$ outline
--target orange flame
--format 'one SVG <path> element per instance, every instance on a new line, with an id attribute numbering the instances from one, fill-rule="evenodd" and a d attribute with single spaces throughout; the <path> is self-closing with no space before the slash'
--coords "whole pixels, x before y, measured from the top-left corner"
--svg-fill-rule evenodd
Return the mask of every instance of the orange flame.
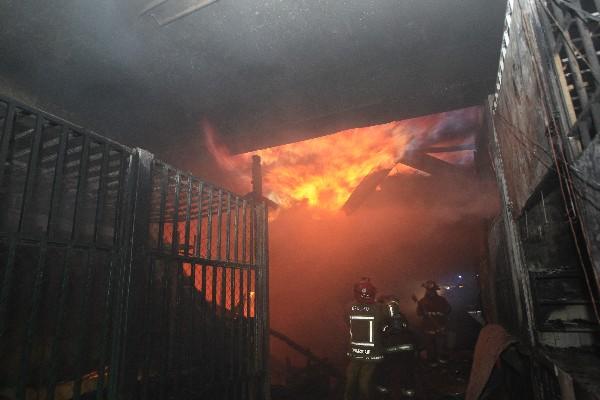
<path id="1" fill-rule="evenodd" d="M 263 187 L 267 196 L 281 206 L 287 208 L 299 203 L 304 203 L 311 207 L 332 211 L 340 210 L 352 192 L 365 176 L 376 170 L 393 167 L 392 174 L 417 172 L 411 168 L 395 162 L 405 153 L 427 142 L 427 136 L 448 114 L 437 114 L 398 122 L 396 121 L 371 127 L 351 129 L 304 141 L 260 150 L 252 153 L 261 156 L 263 168 Z M 207 146 L 221 167 L 229 171 L 237 171 L 247 176 L 251 153 L 231 156 L 225 147 L 218 144 L 214 131 L 205 120 L 204 124 Z"/>

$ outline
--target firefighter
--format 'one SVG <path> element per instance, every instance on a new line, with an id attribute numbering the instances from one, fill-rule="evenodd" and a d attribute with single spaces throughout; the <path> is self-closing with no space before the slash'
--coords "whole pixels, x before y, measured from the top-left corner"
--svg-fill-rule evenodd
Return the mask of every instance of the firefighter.
<path id="1" fill-rule="evenodd" d="M 374 383 L 374 376 L 377 365 L 383 361 L 382 329 L 384 325 L 385 316 L 383 304 L 375 302 L 376 289 L 371 283 L 369 278 L 362 278 L 354 287 L 354 295 L 355 301 L 349 305 L 347 313 L 350 333 L 350 338 L 348 354 L 350 361 L 346 373 L 346 383 L 344 400 L 371 400 L 375 398 Z"/>
<path id="2" fill-rule="evenodd" d="M 377 374 L 379 378 L 377 389 L 385 399 L 394 398 L 412 399 L 416 396 L 415 385 L 415 368 L 417 353 L 415 334 L 410 330 L 407 319 L 400 309 L 399 301 L 395 296 L 386 295 L 378 299 L 384 306 L 387 322 L 383 329 L 384 359 Z"/>
<path id="3" fill-rule="evenodd" d="M 424 335 L 424 343 L 427 354 L 427 360 L 431 366 L 435 366 L 439 363 L 446 363 L 446 329 L 448 320 L 448 316 L 451 311 L 451 307 L 446 299 L 438 294 L 439 287 L 435 281 L 429 280 L 422 284 L 426 291 L 425 296 L 417 301 L 417 315 L 423 319 L 422 327 Z"/>

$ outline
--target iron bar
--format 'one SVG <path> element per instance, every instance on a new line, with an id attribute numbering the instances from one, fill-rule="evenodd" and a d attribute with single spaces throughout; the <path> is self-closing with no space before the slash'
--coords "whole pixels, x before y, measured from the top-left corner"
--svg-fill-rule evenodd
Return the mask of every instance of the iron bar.
<path id="1" fill-rule="evenodd" d="M 65 155 L 67 151 L 67 145 L 68 135 L 66 128 L 62 128 L 60 133 L 58 149 L 56 158 L 56 162 L 54 165 L 54 178 L 52 184 L 52 192 L 50 196 L 50 206 L 48 209 L 48 219 L 46 223 L 46 234 L 48 238 L 52 236 L 52 227 L 53 219 L 58 213 L 60 202 L 62 196 L 63 174 L 63 164 L 65 159 Z"/>
<path id="2" fill-rule="evenodd" d="M 212 208 L 208 208 L 207 223 L 207 234 L 206 257 L 209 261 L 211 259 L 212 241 L 213 224 L 212 223 Z M 209 204 L 211 204 L 213 199 L 213 188 L 209 188 Z"/>
<path id="3" fill-rule="evenodd" d="M 132 156 L 125 152 L 121 154 L 120 161 L 119 183 L 118 186 L 116 205 L 115 210 L 115 214 L 113 222 L 113 239 L 112 243 L 115 245 L 120 242 L 122 234 L 123 227 L 118 223 L 121 221 L 121 217 L 123 213 L 124 203 L 123 189 L 125 188 L 126 180 L 126 176 L 128 171 L 129 165 L 131 165 Z"/>
<path id="4" fill-rule="evenodd" d="M 158 229 L 158 248 L 161 253 L 164 249 L 164 226 L 165 222 L 164 218 L 165 214 L 165 207 L 167 196 L 168 180 L 168 176 L 169 172 L 167 168 L 163 166 L 162 171 L 160 190 L 160 203 Z"/>
<path id="5" fill-rule="evenodd" d="M 19 219 L 17 232 L 21 232 L 23 229 L 23 224 L 26 213 L 27 204 L 32 195 L 33 190 L 37 179 L 37 166 L 39 159 L 39 155 L 42 144 L 42 130 L 43 122 L 42 117 L 38 116 L 36 120 L 36 126 L 35 128 L 34 139 L 30 148 L 27 172 L 25 180 L 25 188 L 21 202 Z"/>
<path id="6" fill-rule="evenodd" d="M 98 367 L 99 374 L 96 392 L 96 400 L 105 400 L 104 392 L 107 358 L 107 354 L 109 347 L 110 326 L 111 318 L 111 311 L 113 304 L 113 296 L 112 296 L 114 284 L 113 279 L 115 266 L 118 262 L 117 253 L 113 250 L 109 255 L 110 259 L 104 299 L 103 305 L 104 317 L 102 327 L 102 341 L 100 347 L 100 357 Z"/>
<path id="7" fill-rule="evenodd" d="M 203 360 L 208 358 L 209 354 L 207 349 L 208 345 L 207 334 L 208 330 L 207 315 L 207 281 L 207 265 L 203 262 L 200 267 L 201 272 L 200 303 L 200 313 L 199 317 L 201 325 L 200 334 L 200 356 Z M 207 373 L 206 368 L 208 368 L 209 362 L 203 362 L 201 369 L 201 375 L 206 377 Z"/>
<path id="8" fill-rule="evenodd" d="M 174 298 L 175 296 L 174 313 L 173 342 L 173 367 L 175 372 L 174 375 L 174 399 L 181 399 L 181 376 L 183 365 L 180 359 L 183 357 L 182 344 L 182 337 L 183 333 L 181 320 L 182 318 L 182 290 L 183 284 L 182 279 L 183 271 L 183 267 L 182 263 L 175 263 L 175 289 Z"/>
<path id="9" fill-rule="evenodd" d="M 217 273 L 218 271 L 214 264 L 211 267 L 211 277 L 212 281 L 211 286 L 211 297 L 212 304 L 211 325 L 213 328 L 213 334 L 211 337 L 211 358 L 212 362 L 211 369 L 211 383 L 214 384 L 218 377 L 217 374 L 218 363 L 216 359 L 219 353 L 217 348 L 219 335 L 220 332 L 217 331 L 217 293 L 218 289 L 217 282 Z"/>
<path id="10" fill-rule="evenodd" d="M 99 242 L 98 233 L 103 222 L 105 200 L 107 188 L 106 183 L 106 176 L 108 169 L 108 165 L 110 148 L 108 144 L 105 143 L 103 146 L 102 155 L 102 162 L 100 172 L 100 178 L 97 193 L 96 211 L 95 216 L 93 236 L 93 242 Z"/>
<path id="11" fill-rule="evenodd" d="M 247 204 L 246 200 L 242 200 L 242 213 L 243 217 L 242 230 L 242 262 L 247 262 L 246 256 L 247 242 L 246 243 L 247 221 L 248 218 L 247 213 Z"/>
<path id="12" fill-rule="evenodd" d="M 188 351 L 186 352 L 187 356 L 188 384 L 188 390 L 193 392 L 193 372 L 195 360 L 194 361 L 194 356 L 198 348 L 202 348 L 196 344 L 195 326 L 196 302 L 196 294 L 197 290 L 196 285 L 196 274 L 197 266 L 195 263 L 191 263 L 190 277 L 191 281 L 190 290 L 190 304 L 188 305 L 190 318 L 189 319 L 189 331 L 187 335 L 187 346 Z"/>
<path id="13" fill-rule="evenodd" d="M 82 148 L 79 168 L 79 172 L 76 195 L 75 196 L 75 203 L 73 209 L 71 232 L 71 240 L 75 240 L 78 236 L 79 219 L 81 214 L 81 210 L 84 193 L 87 189 L 87 169 L 89 158 L 89 153 L 90 141 L 87 136 L 83 136 L 83 150 Z"/>
<path id="14" fill-rule="evenodd" d="M 172 229 L 171 254 L 175 255 L 179 254 L 179 215 L 178 208 L 179 210 L 181 174 L 180 176 L 178 173 L 175 176 L 174 207 Z"/>
<path id="15" fill-rule="evenodd" d="M 234 226 L 234 261 L 239 263 L 239 225 L 238 227 L 239 221 L 239 200 L 236 196 L 235 201 L 235 205 Z"/>
<path id="16" fill-rule="evenodd" d="M 26 400 L 26 387 L 30 360 L 33 343 L 33 339 L 38 319 L 38 315 L 41 304 L 42 296 L 42 290 L 46 273 L 46 258 L 47 246 L 45 242 L 41 242 L 39 247 L 38 264 L 35 274 L 35 278 L 31 300 L 31 308 L 26 326 L 26 334 L 23 347 L 21 354 L 21 359 L 19 368 L 20 372 L 18 380 L 16 394 L 17 400 Z"/>
<path id="17" fill-rule="evenodd" d="M 70 281 L 70 274 L 71 264 L 70 260 L 71 254 L 71 249 L 67 248 L 65 252 L 62 268 L 61 283 L 59 298 L 59 302 L 55 318 L 55 325 L 53 338 L 50 346 L 49 365 L 49 372 L 46 391 L 47 392 L 48 400 L 54 400 L 55 389 L 58 378 L 57 374 L 58 370 L 59 350 L 58 346 L 59 340 L 62 336 L 64 328 L 64 320 L 66 316 L 65 312 L 68 296 L 68 289 Z"/>
<path id="18" fill-rule="evenodd" d="M 188 177 L 187 194 L 187 203 L 185 217 L 185 222 L 184 245 L 184 253 L 186 256 L 190 255 L 190 239 L 191 219 L 191 215 L 192 198 L 193 192 L 192 179 Z"/>
<path id="19" fill-rule="evenodd" d="M 230 237 L 231 229 L 231 194 L 227 194 L 227 208 L 226 225 L 227 223 L 226 230 L 226 253 L 225 258 L 228 263 L 230 261 L 231 249 L 231 235 Z"/>
<path id="20" fill-rule="evenodd" d="M 0 339 L 2 339 L 7 329 L 7 309 L 9 298 L 12 288 L 15 263 L 15 257 L 17 244 L 17 240 L 15 237 L 11 237 L 8 242 L 8 255 L 6 258 L 6 264 L 4 270 L 4 275 L 2 283 L 2 287 L 0 293 Z"/>
<path id="21" fill-rule="evenodd" d="M 4 183 L 4 176 L 6 169 L 6 162 L 8 157 L 11 139 L 14 134 L 13 127 L 14 129 L 14 122 L 16 115 L 16 109 L 14 103 L 10 102 L 8 105 L 8 109 L 6 117 L 4 124 L 0 146 L 0 188 Z"/>
<path id="22" fill-rule="evenodd" d="M 88 311 L 91 294 L 93 277 L 93 264 L 90 259 L 90 255 L 91 251 L 87 251 L 85 265 L 86 274 L 84 288 L 82 292 L 83 297 L 80 304 L 79 311 L 79 321 L 77 331 L 76 348 L 75 375 L 73 393 L 73 400 L 79 400 L 81 396 L 81 392 L 82 378 L 84 374 L 84 365 L 85 343 L 88 338 L 89 324 L 88 318 L 89 314 Z"/>
<path id="23" fill-rule="evenodd" d="M 170 272 L 168 266 L 163 263 L 162 267 L 163 269 L 161 285 L 162 287 L 162 310 L 160 320 L 159 318 L 161 328 L 159 338 L 162 338 L 163 344 L 161 354 L 159 385 L 159 399 L 167 399 L 167 394 L 168 376 L 170 369 L 171 342 L 172 338 L 170 332 L 170 315 L 169 311 L 170 305 Z"/>
<path id="24" fill-rule="evenodd" d="M 114 242 L 119 246 L 123 259 L 117 274 L 115 287 L 117 300 L 113 318 L 113 338 L 109 370 L 113 371 L 108 387 L 108 398 L 112 400 L 122 397 L 120 392 L 123 388 L 122 365 L 126 362 L 124 349 L 126 344 L 126 338 L 128 330 L 127 323 L 129 295 L 131 288 L 128 284 L 131 277 L 130 270 L 131 264 L 132 238 L 133 229 L 132 222 L 134 218 L 136 196 L 135 191 L 140 161 L 139 153 L 135 152 L 126 157 L 127 163 L 121 167 L 128 172 L 123 176 L 123 184 L 119 200 L 119 223 L 118 236 Z"/>
<path id="25" fill-rule="evenodd" d="M 2 169 L 2 180 L 9 174 L 19 174 L 19 189 L 7 188 L 21 206 L 16 212 L 16 232 L 0 232 L 5 249 L 3 282 L 0 291 L 0 337 L 7 331 L 8 303 L 12 298 L 22 253 L 39 248 L 32 287 L 26 289 L 32 304 L 23 316 L 26 332 L 20 347 L 20 361 L 16 367 L 19 399 L 25 399 L 33 365 L 33 344 L 37 344 L 43 306 L 45 319 L 52 321 L 48 334 L 48 369 L 40 372 L 48 399 L 55 399 L 59 380 L 73 383 L 73 399 L 89 395 L 83 380 L 91 361 L 97 373 L 96 400 L 128 398 L 139 382 L 141 398 L 153 397 L 153 390 L 160 398 L 197 396 L 225 399 L 256 398 L 257 379 L 264 377 L 263 356 L 258 353 L 265 345 L 259 336 L 265 332 L 259 323 L 266 308 L 259 262 L 264 256 L 261 225 L 255 216 L 258 198 L 252 196 L 252 203 L 229 191 L 211 186 L 150 157 L 142 157 L 143 150 L 132 150 L 49 115 L 7 102 L 0 146 L 0 156 L 5 166 L 8 158 L 14 159 L 9 167 Z M 30 218 L 45 209 L 37 201 L 48 199 L 44 236 L 27 232 Z M 46 304 L 43 289 L 48 282 L 56 288 L 56 299 Z M 81 285 L 77 304 L 71 307 L 73 282 Z M 81 255 L 83 259 L 81 281 L 75 281 L 74 270 Z M 159 237 L 150 236 L 147 225 L 158 222 Z M 62 342 L 67 339 L 74 345 L 74 353 L 63 351 Z M 36 194 L 42 186 L 50 188 L 47 195 L 36 200 Z M 172 223 L 171 244 L 165 227 L 166 223 Z M 192 222 L 195 218 L 196 225 L 192 252 Z M 100 312 L 89 313 L 91 305 L 98 306 Z M 112 231 L 111 243 L 103 243 L 110 233 L 109 227 Z M 91 323 L 100 327 L 91 335 Z M 75 326 L 72 330 L 66 323 L 73 319 Z M 140 336 L 140 327 L 151 331 Z M 50 262 L 54 253 L 58 254 L 57 262 Z M 181 197 L 184 191 L 188 196 L 185 202 Z"/>
<path id="26" fill-rule="evenodd" d="M 194 255 L 197 257 L 201 257 L 201 250 L 202 228 L 202 217 L 201 213 L 202 209 L 203 195 L 204 185 L 201 181 L 198 186 L 198 212 L 196 222 L 196 231 L 195 248 Z"/>
<path id="27" fill-rule="evenodd" d="M 222 217 L 222 209 L 221 204 L 223 193 L 220 189 L 218 192 L 219 206 L 217 210 L 217 227 L 216 258 L 217 260 L 221 260 L 222 252 L 222 226 L 223 222 Z"/>
<path id="28" fill-rule="evenodd" d="M 156 259 L 151 257 L 148 270 L 146 305 L 146 322 L 145 320 L 146 334 L 144 337 L 145 346 L 144 357 L 142 368 L 141 385 L 142 383 L 141 394 L 141 398 L 145 400 L 148 399 L 149 392 L 150 366 L 152 360 L 152 356 L 154 352 L 153 341 L 155 334 L 155 329 L 153 315 L 156 308 L 153 294 L 154 293 L 154 279 L 156 272 Z"/>

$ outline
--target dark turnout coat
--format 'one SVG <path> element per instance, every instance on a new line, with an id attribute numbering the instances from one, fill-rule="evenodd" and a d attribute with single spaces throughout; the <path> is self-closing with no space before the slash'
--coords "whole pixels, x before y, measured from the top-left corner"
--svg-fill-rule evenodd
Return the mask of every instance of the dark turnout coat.
<path id="1" fill-rule="evenodd" d="M 417 306 L 417 315 L 423 318 L 423 325 L 422 327 L 425 333 L 433 334 L 445 332 L 448 319 L 448 315 L 451 311 L 451 306 L 445 298 L 436 293 L 433 295 L 427 295 L 418 301 Z"/>

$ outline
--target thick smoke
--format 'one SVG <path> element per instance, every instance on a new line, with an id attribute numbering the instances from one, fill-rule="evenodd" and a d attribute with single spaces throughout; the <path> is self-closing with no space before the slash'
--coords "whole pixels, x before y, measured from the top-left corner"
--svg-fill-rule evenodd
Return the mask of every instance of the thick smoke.
<path id="1" fill-rule="evenodd" d="M 493 216 L 497 209 L 497 200 L 491 184 L 477 184 L 474 180 L 471 187 L 457 187 L 458 182 L 437 182 L 435 177 L 390 177 L 386 185 L 354 214 L 350 216 L 337 215 L 315 219 L 310 208 L 300 206 L 281 211 L 278 217 L 270 224 L 271 320 L 272 327 L 285 333 L 323 357 L 329 358 L 339 366 L 343 366 L 347 334 L 343 309 L 352 299 L 352 286 L 361 276 L 369 276 L 382 294 L 394 294 L 401 298 L 407 316 L 415 323 L 414 304 L 410 298 L 413 293 L 421 295 L 421 283 L 429 278 L 443 282 L 449 275 L 461 272 L 474 272 L 478 264 L 483 228 L 483 219 Z M 272 347 L 274 358 L 294 357 L 287 349 L 274 339 Z"/>
<path id="2" fill-rule="evenodd" d="M 341 368 L 345 362 L 347 335 L 344 314 L 345 307 L 352 299 L 352 286 L 360 277 L 369 276 L 382 294 L 394 294 L 401 299 L 405 312 L 416 327 L 412 294 L 422 295 L 421 283 L 428 279 L 442 281 L 459 272 L 475 271 L 479 261 L 485 220 L 497 214 L 498 203 L 494 182 L 480 181 L 473 170 L 471 175 L 441 177 L 401 173 L 387 178 L 352 215 L 324 211 L 306 203 L 298 202 L 287 208 L 279 209 L 270 224 L 270 315 L 272 328 L 284 333 L 319 356 L 330 360 Z M 462 110 L 399 122 L 398 126 L 407 138 L 403 151 L 412 151 L 430 146 L 471 144 L 481 129 L 480 108 Z M 213 141 L 208 143 L 220 168 L 208 168 L 208 178 L 242 192 L 250 190 L 247 157 L 232 165 L 226 150 Z M 273 372 L 275 382 L 281 377 L 280 372 L 288 357 L 298 366 L 306 361 L 276 339 L 272 339 Z M 472 166 L 472 152 L 462 152 L 451 155 L 435 155 L 448 161 Z"/>

